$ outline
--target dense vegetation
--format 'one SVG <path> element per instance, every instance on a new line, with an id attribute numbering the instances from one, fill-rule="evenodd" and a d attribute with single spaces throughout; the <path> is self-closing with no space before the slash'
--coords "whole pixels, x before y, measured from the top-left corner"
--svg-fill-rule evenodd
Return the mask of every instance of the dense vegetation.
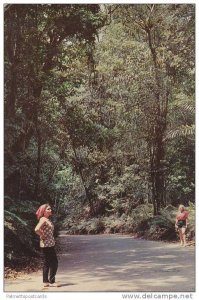
<path id="1" fill-rule="evenodd" d="M 174 222 L 177 207 L 180 203 L 188 206 L 191 213 L 189 232 L 190 239 L 194 237 L 194 173 L 195 169 L 194 138 L 194 50 L 195 6 L 188 4 L 143 5 L 51 4 L 33 4 L 5 5 L 5 120 L 5 198 L 4 202 L 5 214 L 5 254 L 6 262 L 13 261 L 20 255 L 37 253 L 38 242 L 33 230 L 36 223 L 35 211 L 39 205 L 48 202 L 54 207 L 56 224 L 72 233 L 136 232 L 150 238 L 175 239 Z"/>

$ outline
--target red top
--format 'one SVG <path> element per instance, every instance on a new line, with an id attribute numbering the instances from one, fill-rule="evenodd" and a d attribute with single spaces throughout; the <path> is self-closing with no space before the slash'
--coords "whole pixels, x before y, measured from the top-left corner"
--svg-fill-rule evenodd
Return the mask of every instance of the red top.
<path id="1" fill-rule="evenodd" d="M 176 217 L 177 220 L 186 220 L 188 217 L 188 212 L 186 211 L 182 211 L 184 212 L 179 212 Z"/>

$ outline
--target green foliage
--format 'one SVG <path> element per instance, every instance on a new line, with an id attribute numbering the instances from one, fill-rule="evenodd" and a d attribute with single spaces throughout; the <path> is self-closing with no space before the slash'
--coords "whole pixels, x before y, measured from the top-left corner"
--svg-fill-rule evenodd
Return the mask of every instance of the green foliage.
<path id="1" fill-rule="evenodd" d="M 126 232 L 142 234 L 146 233 L 153 238 L 175 238 L 173 231 L 173 216 L 165 208 L 169 203 L 175 207 L 180 203 L 190 206 L 193 212 L 194 194 L 194 130 L 194 6 L 186 4 L 153 5 L 112 5 L 113 13 L 110 17 L 101 5 L 93 4 L 81 4 L 19 5 L 11 4 L 5 13 L 5 201 L 5 227 L 6 237 L 5 250 L 7 258 L 16 256 L 23 249 L 36 249 L 38 242 L 33 231 L 36 221 L 34 213 L 39 205 L 48 202 L 54 206 L 56 223 L 65 227 L 71 233 L 106 233 Z M 192 221 L 190 232 L 193 237 L 194 226 Z M 113 20 L 105 26 L 111 16 Z M 153 214 L 162 213 L 153 218 Z M 17 251 L 13 253 L 15 243 Z"/>
<path id="2" fill-rule="evenodd" d="M 190 240 L 195 239 L 195 228 L 196 224 L 195 211 L 195 204 L 194 204 L 191 202 L 189 202 L 188 210 L 189 214 L 188 220 L 187 235 Z"/>
<path id="3" fill-rule="evenodd" d="M 177 208 L 171 205 L 168 206 L 161 210 L 160 214 L 157 216 L 152 217 L 139 224 L 136 231 L 139 235 L 149 239 L 158 240 L 162 239 L 163 240 L 176 240 L 178 237 L 176 232 L 175 231 L 175 225 L 177 210 Z M 189 214 L 188 229 L 187 227 L 186 233 L 187 239 L 190 240 L 194 239 L 195 233 L 195 219 L 194 214 L 195 210 L 194 205 L 190 202 L 189 207 L 185 208 L 188 210 Z"/>
<path id="4" fill-rule="evenodd" d="M 183 137 L 190 136 L 194 136 L 195 130 L 195 125 L 190 125 L 192 126 L 186 125 L 184 125 L 179 128 L 171 131 L 172 132 L 168 132 L 167 137 L 168 138 L 173 138 L 171 139 L 181 136 L 185 136 Z"/>
<path id="5" fill-rule="evenodd" d="M 36 209 L 36 203 L 34 204 L 30 201 L 18 203 L 17 207 L 14 200 L 9 197 L 5 197 L 4 224 L 4 228 L 5 238 L 4 242 L 5 252 L 5 261 L 13 261 L 20 256 L 30 254 L 35 255 L 36 241 L 34 232 L 35 216 L 33 213 Z"/>
<path id="6" fill-rule="evenodd" d="M 18 223 L 19 223 L 25 227 L 27 226 L 27 223 L 20 218 L 16 215 L 15 214 L 10 212 L 6 210 L 4 210 L 5 214 L 5 215 L 9 215 L 7 217 L 8 220 L 10 216 L 10 218 L 11 220 L 16 219 Z"/>
<path id="7" fill-rule="evenodd" d="M 88 221 L 83 220 L 83 221 L 78 224 L 73 224 L 69 229 L 69 233 L 74 234 L 97 234 L 103 232 L 104 228 L 104 222 L 97 218 L 93 218 Z"/>
<path id="8" fill-rule="evenodd" d="M 109 234 L 120 233 L 131 234 L 135 235 L 149 239 L 156 240 L 171 240 L 175 241 L 178 237 L 175 228 L 176 215 L 178 210 L 175 206 L 169 205 L 161 210 L 160 214 L 156 216 L 153 216 L 153 208 L 152 204 L 143 204 L 145 205 L 140 205 L 133 209 L 130 215 L 124 213 L 120 216 L 112 214 L 113 215 L 96 218 L 91 218 L 86 220 L 84 215 L 79 219 L 75 215 L 71 220 L 71 216 L 65 219 L 63 226 L 64 230 L 66 230 L 68 234 L 91 234 L 102 233 Z M 188 209 L 189 215 L 189 219 L 187 231 L 186 230 L 187 239 L 190 240 L 194 239 L 195 233 L 195 220 L 194 216 L 195 212 L 195 207 L 190 201 Z"/>
<path id="9" fill-rule="evenodd" d="M 169 143 L 167 151 L 167 155 L 169 162 L 170 167 L 167 174 L 167 183 L 168 181 L 167 190 L 167 194 L 170 201 L 173 205 L 177 205 L 183 203 L 185 206 L 188 205 L 189 201 L 193 201 L 195 193 L 195 160 L 194 141 L 189 140 L 184 137 L 179 137 L 178 139 L 174 140 Z"/>

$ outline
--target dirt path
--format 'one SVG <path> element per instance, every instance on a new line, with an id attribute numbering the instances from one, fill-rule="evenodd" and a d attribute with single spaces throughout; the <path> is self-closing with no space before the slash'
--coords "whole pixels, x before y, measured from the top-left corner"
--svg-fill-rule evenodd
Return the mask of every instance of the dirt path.
<path id="1" fill-rule="evenodd" d="M 174 291 L 189 292 L 194 292 L 195 288 L 195 250 L 191 247 L 181 247 L 177 244 L 173 244 L 135 239 L 129 236 L 123 235 L 91 235 L 71 236 L 65 235 L 63 231 L 59 237 L 61 245 L 61 253 L 59 253 L 59 267 L 56 279 L 61 283 L 61 287 L 57 288 L 47 288 L 43 291 L 69 291 L 102 291 L 106 292 L 113 291 L 150 292 L 148 291 L 160 292 L 165 291 L 170 292 Z M 5 280 L 4 291 L 8 292 L 17 291 L 31 292 L 38 291 L 42 291 L 42 272 L 40 271 L 19 278 L 15 280 Z"/>

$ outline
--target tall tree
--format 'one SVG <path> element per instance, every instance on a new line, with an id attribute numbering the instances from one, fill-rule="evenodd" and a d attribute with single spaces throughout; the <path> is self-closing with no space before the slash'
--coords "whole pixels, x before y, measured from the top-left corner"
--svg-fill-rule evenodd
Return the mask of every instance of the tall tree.
<path id="1" fill-rule="evenodd" d="M 10 166 L 14 165 L 19 156 L 23 155 L 28 148 L 31 140 L 36 139 L 37 157 L 35 181 L 35 196 L 37 199 L 41 172 L 41 156 L 43 139 L 42 134 L 42 106 L 41 95 L 43 88 L 48 80 L 52 76 L 51 71 L 56 66 L 58 57 L 63 44 L 72 43 L 79 43 L 79 47 L 87 49 L 93 46 L 98 30 L 104 23 L 104 18 L 100 11 L 99 5 L 58 5 L 54 4 L 46 5 L 17 5 L 11 4 L 5 11 L 5 60 L 6 64 L 5 73 L 5 115 L 6 137 L 6 164 Z M 16 167 L 14 172 L 6 173 L 6 181 L 10 183 L 17 180 L 20 181 L 21 173 L 20 168 Z M 18 181 L 17 188 L 21 186 Z M 91 54 L 89 53 L 89 59 Z"/>
<path id="2" fill-rule="evenodd" d="M 122 7 L 123 22 L 126 28 L 130 30 L 137 39 L 147 43 L 151 55 L 152 65 L 151 63 L 153 79 L 151 83 L 150 108 L 148 118 L 148 143 L 150 158 L 150 170 L 152 194 L 154 209 L 154 214 L 159 213 L 161 207 L 165 202 L 165 185 L 164 174 L 165 148 L 164 137 L 167 129 L 168 111 L 168 105 L 174 96 L 174 87 L 178 87 L 182 81 L 177 75 L 184 71 L 185 65 L 193 70 L 194 64 L 193 59 L 194 55 L 193 51 L 194 47 L 194 5 L 153 5 L 134 5 Z M 185 44 L 190 47 L 189 60 L 188 66 L 186 62 L 187 58 L 183 50 Z M 188 28 L 189 36 L 185 29 Z"/>
<path id="3" fill-rule="evenodd" d="M 152 193 L 151 198 L 153 202 L 154 210 L 154 214 L 158 214 L 161 207 L 166 206 L 166 185 L 165 178 L 168 167 L 165 151 L 167 144 L 165 138 L 168 130 L 169 114 L 170 104 L 174 103 L 179 91 L 189 87 L 189 90 L 183 91 L 188 98 L 192 97 L 193 103 L 194 57 L 194 5 L 122 5 L 116 6 L 113 15 L 113 22 L 106 31 L 102 32 L 102 44 L 101 48 L 104 49 L 104 55 L 101 51 L 98 69 L 99 86 L 96 88 L 98 95 L 103 95 L 106 99 L 111 98 L 118 99 L 119 103 L 128 103 L 129 120 L 135 121 L 134 126 L 138 125 L 138 120 L 141 121 L 137 127 L 140 133 L 147 144 L 149 163 L 149 178 L 150 188 Z M 102 65 L 102 60 L 106 60 L 107 67 Z M 105 41 L 107 35 L 107 42 L 105 45 Z M 135 140 L 135 136 L 131 138 Z"/>

